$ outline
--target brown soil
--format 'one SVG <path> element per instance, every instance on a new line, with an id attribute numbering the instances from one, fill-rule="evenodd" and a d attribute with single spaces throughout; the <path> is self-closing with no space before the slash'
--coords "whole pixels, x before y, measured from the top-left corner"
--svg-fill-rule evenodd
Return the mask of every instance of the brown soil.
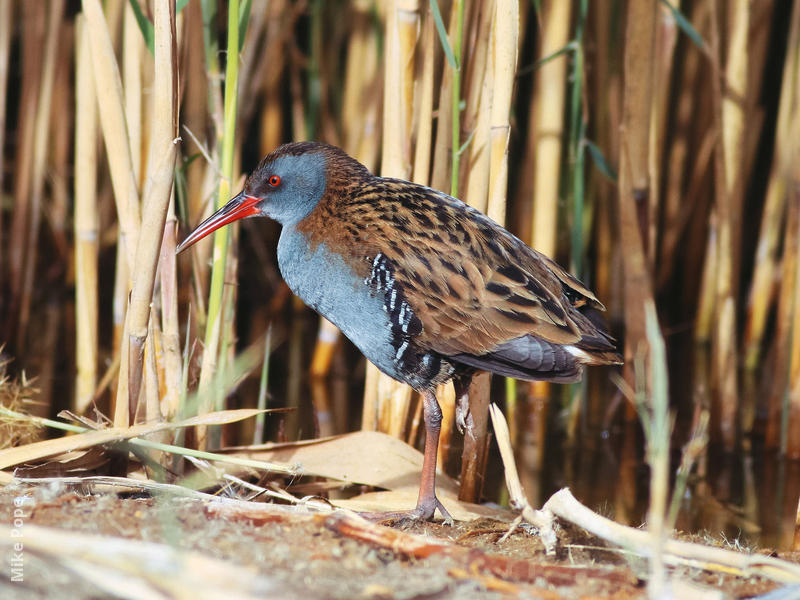
<path id="1" fill-rule="evenodd" d="M 14 499 L 26 494 L 32 497 L 23 528 L 32 525 L 164 544 L 212 557 L 250 569 L 255 574 L 252 581 L 241 583 L 250 594 L 262 584 L 260 597 L 301 598 L 504 598 L 509 597 L 556 598 L 646 598 L 646 562 L 606 547 L 603 542 L 569 526 L 559 530 L 559 549 L 556 557 L 546 557 L 539 539 L 521 528 L 501 543 L 508 524 L 488 519 L 456 524 L 453 528 L 434 523 L 393 525 L 397 529 L 452 543 L 459 551 L 413 555 L 398 545 L 385 548 L 380 541 L 370 543 L 351 536 L 328 517 L 286 517 L 256 520 L 208 509 L 208 503 L 194 498 L 154 497 L 122 497 L 112 493 L 93 495 L 63 488 L 9 486 L 0 491 L 0 523 L 14 523 Z M 11 582 L 6 558 L 0 588 L 2 598 L 92 598 L 113 596 L 107 586 L 98 586 L 93 578 L 55 555 L 29 551 L 25 557 L 25 582 Z M 697 583 L 724 589 L 731 597 L 742 598 L 769 591 L 777 586 L 765 580 L 706 574 L 687 570 L 684 575 Z M 118 596 L 136 598 L 136 593 L 120 588 Z M 231 590 L 233 598 L 247 596 L 241 591 Z"/>

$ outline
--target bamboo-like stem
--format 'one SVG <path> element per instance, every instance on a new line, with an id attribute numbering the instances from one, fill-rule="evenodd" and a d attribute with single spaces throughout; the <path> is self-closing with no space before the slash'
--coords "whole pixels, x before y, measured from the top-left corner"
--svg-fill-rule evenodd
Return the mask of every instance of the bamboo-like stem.
<path id="1" fill-rule="evenodd" d="M 418 90 L 417 96 L 416 133 L 414 161 L 412 180 L 416 183 L 424 185 L 430 185 L 430 171 L 432 132 L 432 119 L 434 95 L 435 36 L 433 18 L 428 7 L 423 21 L 421 37 L 419 47 L 422 58 L 422 66 L 415 85 Z"/>
<path id="2" fill-rule="evenodd" d="M 109 165 L 119 224 L 119 243 L 123 250 L 128 267 L 134 264 L 140 225 L 139 193 L 133 168 L 123 102 L 122 84 L 108 28 L 98 0 L 83 0 L 83 10 L 86 17 L 90 40 L 94 79 L 100 119 Z M 125 426 L 129 423 L 128 358 L 127 332 L 125 327 L 122 335 L 120 351 L 120 365 L 113 422 L 118 426 Z"/>
<path id="3" fill-rule="evenodd" d="M 536 72 L 536 93 L 533 136 L 535 140 L 535 161 L 533 173 L 534 183 L 532 201 L 532 228 L 531 243 L 532 247 L 549 256 L 555 256 L 558 215 L 560 175 L 567 68 L 566 57 L 560 57 L 543 64 Z M 567 45 L 569 37 L 571 2 L 550 1 L 543 3 L 541 13 L 542 25 L 541 29 L 542 37 L 539 57 L 547 57 Z"/>
<path id="4" fill-rule="evenodd" d="M 76 71 L 75 174 L 75 259 L 76 281 L 75 287 L 76 331 L 76 364 L 77 372 L 73 410 L 79 414 L 83 413 L 93 399 L 97 377 L 98 340 L 97 333 L 98 299 L 98 219 L 96 185 L 97 161 L 97 109 L 93 86 L 93 80 L 88 33 L 84 19 L 81 15 L 76 22 Z"/>
<path id="5" fill-rule="evenodd" d="M 127 318 L 129 381 L 129 412 L 132 423 L 136 411 L 135 406 L 140 388 L 143 363 L 144 344 L 146 339 L 157 266 L 173 184 L 173 174 L 177 150 L 177 66 L 174 5 L 167 0 L 161 0 L 155 3 L 155 35 L 154 110 L 144 197 L 143 223 L 135 257 L 130 302 Z"/>

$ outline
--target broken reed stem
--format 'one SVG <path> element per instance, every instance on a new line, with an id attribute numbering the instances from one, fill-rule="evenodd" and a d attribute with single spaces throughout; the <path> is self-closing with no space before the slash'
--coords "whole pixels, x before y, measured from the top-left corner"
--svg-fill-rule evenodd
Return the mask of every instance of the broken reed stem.
<path id="1" fill-rule="evenodd" d="M 688 565 L 707 570 L 737 574 L 745 577 L 759 575 L 779 582 L 794 583 L 800 582 L 800 567 L 790 562 L 759 554 L 751 554 L 669 539 L 664 542 L 664 563 L 674 566 L 683 566 Z M 547 511 L 580 527 L 605 540 L 633 551 L 644 556 L 649 556 L 651 545 L 650 536 L 648 532 L 619 524 L 599 515 L 577 501 L 566 487 L 552 496 L 543 506 L 542 511 Z"/>
<path id="2" fill-rule="evenodd" d="M 84 17 L 80 14 L 76 20 L 76 48 L 75 171 L 75 215 L 74 219 L 75 241 L 75 288 L 76 376 L 73 409 L 77 414 L 82 414 L 88 407 L 94 396 L 97 377 L 98 338 L 98 232 L 99 228 L 96 187 L 97 161 L 97 109 L 93 86 L 93 77 L 88 34 Z"/>
<path id="3" fill-rule="evenodd" d="M 239 2 L 235 1 L 229 4 L 227 33 L 228 37 L 224 100 L 224 120 L 222 142 L 221 170 L 216 207 L 221 208 L 230 199 L 232 182 L 234 178 L 233 167 L 237 109 L 239 29 Z M 228 247 L 231 233 L 230 228 L 225 227 L 215 233 L 212 266 L 212 274 L 209 295 L 208 312 L 200 377 L 200 389 L 207 389 L 217 368 L 221 325 L 224 309 L 223 303 Z M 199 427 L 197 432 L 198 448 L 205 449 L 207 444 L 205 427 Z M 198 407 L 200 414 L 210 411 L 214 403 L 207 403 Z"/>
<path id="4" fill-rule="evenodd" d="M 644 373 L 637 374 L 637 382 L 641 381 L 641 387 L 637 391 L 637 406 L 646 436 L 647 448 L 647 461 L 650 468 L 650 497 L 648 511 L 648 529 L 651 537 L 650 576 L 648 583 L 648 593 L 650 597 L 657 600 L 663 597 L 666 584 L 666 573 L 663 558 L 663 546 L 667 533 L 665 523 L 669 485 L 669 451 L 671 428 L 669 412 L 668 383 L 666 351 L 664 340 L 661 334 L 654 301 L 650 298 L 645 305 L 645 324 L 649 350 L 647 365 L 644 369 Z M 644 366 L 643 360 L 639 365 Z"/>

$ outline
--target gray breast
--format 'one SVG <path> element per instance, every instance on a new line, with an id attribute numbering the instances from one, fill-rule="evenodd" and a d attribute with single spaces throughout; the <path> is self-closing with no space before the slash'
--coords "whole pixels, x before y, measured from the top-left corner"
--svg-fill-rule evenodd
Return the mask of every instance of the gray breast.
<path id="1" fill-rule="evenodd" d="M 394 378 L 403 379 L 396 369 L 395 352 L 390 339 L 392 325 L 383 306 L 383 300 L 371 293 L 369 288 L 344 261 L 339 255 L 330 251 L 325 244 L 319 244 L 312 251 L 305 237 L 290 226 L 284 226 L 278 245 L 278 262 L 282 275 L 292 291 L 308 305 L 337 326 L 359 349 L 367 358 L 381 370 Z"/>

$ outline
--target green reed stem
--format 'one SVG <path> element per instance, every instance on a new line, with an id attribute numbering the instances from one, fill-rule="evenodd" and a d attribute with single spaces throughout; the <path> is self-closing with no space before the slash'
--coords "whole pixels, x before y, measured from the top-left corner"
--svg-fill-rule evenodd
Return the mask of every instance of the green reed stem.
<path id="1" fill-rule="evenodd" d="M 231 193 L 231 182 L 233 178 L 233 167 L 237 105 L 239 31 L 239 1 L 230 2 L 228 13 L 228 32 L 223 117 L 224 128 L 223 133 L 221 167 L 222 177 L 220 181 L 216 207 L 220 208 L 229 200 Z M 229 228 L 222 228 L 215 233 L 214 238 L 212 269 L 205 338 L 205 351 L 217 355 L 219 342 L 220 320 L 223 309 L 224 284 L 230 233 Z M 209 381 L 211 373 L 201 373 L 201 381 Z"/>
<path id="2" fill-rule="evenodd" d="M 455 197 L 458 193 L 458 186 L 461 148 L 460 143 L 460 106 L 461 102 L 460 91 L 461 84 L 462 38 L 464 4 L 463 0 L 455 0 L 452 10 L 457 11 L 457 20 L 454 35 L 453 50 L 455 62 L 453 69 L 452 116 L 452 162 L 450 194 Z"/>

